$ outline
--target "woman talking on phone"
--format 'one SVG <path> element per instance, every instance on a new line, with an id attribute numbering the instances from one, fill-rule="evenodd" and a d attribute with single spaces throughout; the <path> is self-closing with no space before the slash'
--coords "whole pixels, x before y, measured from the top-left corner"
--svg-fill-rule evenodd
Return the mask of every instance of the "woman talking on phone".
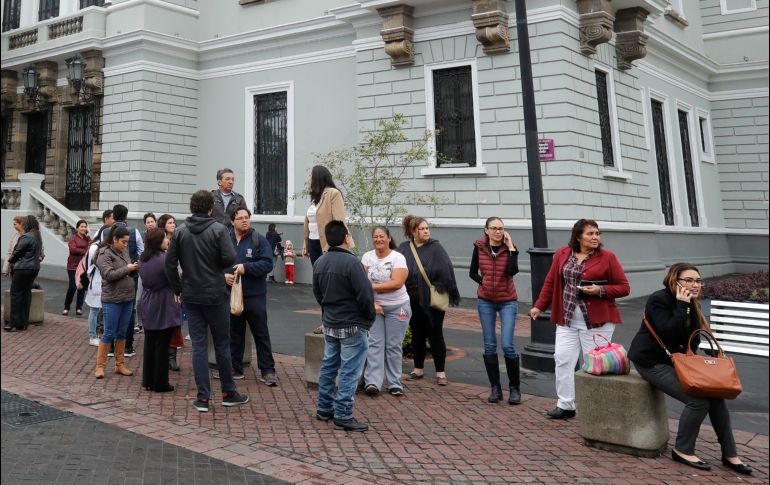
<path id="1" fill-rule="evenodd" d="M 710 465 L 695 456 L 695 444 L 703 420 L 708 415 L 721 447 L 723 464 L 740 474 L 751 474 L 752 468 L 742 463 L 738 456 L 730 421 L 730 416 L 724 399 L 714 399 L 691 397 L 683 391 L 670 358 L 643 322 L 629 349 L 629 357 L 640 375 L 658 389 L 685 404 L 679 420 L 677 436 L 672 453 L 673 460 L 701 470 L 710 470 Z M 645 306 L 645 318 L 670 352 L 686 353 L 690 336 L 696 329 L 709 329 L 701 310 L 699 299 L 703 284 L 700 273 L 696 267 L 687 263 L 675 263 L 669 269 L 663 281 L 664 288 L 650 295 Z M 701 340 L 696 336 L 692 342 L 692 351 L 696 353 Z"/>
<path id="2" fill-rule="evenodd" d="M 485 223 L 484 236 L 475 242 L 470 265 L 470 277 L 479 285 L 477 291 L 477 307 L 482 328 L 484 348 L 483 359 L 491 386 L 491 392 L 487 402 L 496 403 L 502 399 L 495 324 L 498 312 L 501 320 L 501 341 L 509 382 L 509 404 L 513 405 L 521 403 L 520 386 L 520 360 L 514 346 L 514 336 L 518 305 L 513 276 L 518 273 L 518 251 L 511 237 L 505 230 L 502 219 L 490 216 Z"/>
<path id="3" fill-rule="evenodd" d="M 588 219 L 580 219 L 574 224 L 568 245 L 557 250 L 537 302 L 530 311 L 531 318 L 535 319 L 550 306 L 552 323 L 557 324 L 554 351 L 556 387 L 558 399 L 556 407 L 546 414 L 553 419 L 567 419 L 576 416 L 574 372 L 581 350 L 585 354 L 594 348 L 593 335 L 602 334 L 607 340 L 611 340 L 615 324 L 621 323 L 621 316 L 614 299 L 626 296 L 630 293 L 630 286 L 619 261 L 615 255 L 602 247 L 600 230 L 596 221 Z"/>

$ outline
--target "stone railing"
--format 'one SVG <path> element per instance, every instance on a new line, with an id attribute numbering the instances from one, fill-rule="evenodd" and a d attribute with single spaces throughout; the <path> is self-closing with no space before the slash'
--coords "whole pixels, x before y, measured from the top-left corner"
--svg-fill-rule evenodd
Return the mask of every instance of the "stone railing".
<path id="1" fill-rule="evenodd" d="M 9 41 L 9 50 L 16 49 L 32 45 L 37 43 L 38 37 L 38 30 L 36 29 L 23 32 L 10 36 Z"/>
<path id="2" fill-rule="evenodd" d="M 48 26 L 48 39 L 54 39 L 77 33 L 82 32 L 83 28 L 83 16 L 76 17 L 71 17 L 59 22 L 53 23 Z"/>
<path id="3" fill-rule="evenodd" d="M 1 205 L 2 209 L 8 209 L 15 210 L 19 208 L 21 196 L 21 184 L 18 182 L 9 182 L 7 183 L 2 183 L 2 194 Z"/>
<path id="4" fill-rule="evenodd" d="M 28 193 L 33 204 L 32 213 L 38 218 L 39 222 L 56 234 L 65 241 L 69 240 L 70 235 L 74 233 L 78 217 L 48 194 L 39 188 L 31 188 Z"/>

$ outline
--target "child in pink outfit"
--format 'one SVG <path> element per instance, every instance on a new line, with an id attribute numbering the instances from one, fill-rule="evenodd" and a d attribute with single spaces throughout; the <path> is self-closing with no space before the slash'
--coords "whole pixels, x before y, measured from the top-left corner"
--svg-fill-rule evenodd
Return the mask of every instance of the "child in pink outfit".
<path id="1" fill-rule="evenodd" d="M 283 252 L 285 270 L 286 284 L 293 285 L 294 283 L 294 273 L 296 253 L 293 246 L 292 242 L 289 240 L 287 240 L 285 245 L 284 254 Z"/>

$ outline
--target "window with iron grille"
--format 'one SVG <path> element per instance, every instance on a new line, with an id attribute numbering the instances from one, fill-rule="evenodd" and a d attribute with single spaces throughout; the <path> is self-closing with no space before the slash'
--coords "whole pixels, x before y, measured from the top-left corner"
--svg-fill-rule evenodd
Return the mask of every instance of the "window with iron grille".
<path id="1" fill-rule="evenodd" d="M 282 215 L 287 213 L 288 193 L 287 173 L 288 169 L 288 126 L 287 91 L 254 95 L 254 186 L 255 190 L 254 213 L 265 215 Z"/>
<path id="2" fill-rule="evenodd" d="M 605 167 L 615 167 L 615 161 L 612 134 L 612 121 L 610 107 L 610 97 L 608 89 L 608 77 L 607 73 L 597 69 L 595 73 L 597 96 L 599 120 L 601 135 L 603 159 Z"/>
<path id="3" fill-rule="evenodd" d="M 2 32 L 19 28 L 20 22 L 21 0 L 5 0 L 3 7 L 2 28 Z"/>
<path id="4" fill-rule="evenodd" d="M 93 160 L 93 140 L 92 131 L 94 110 L 91 106 L 69 109 L 69 121 L 66 182 L 65 191 L 65 206 L 72 210 L 90 210 Z"/>
<path id="5" fill-rule="evenodd" d="M 699 226 L 699 217 L 697 205 L 697 200 L 696 189 L 690 138 L 689 121 L 689 117 L 687 112 L 682 110 L 678 110 L 679 128 L 685 178 L 685 182 L 691 225 L 695 227 Z"/>
<path id="6" fill-rule="evenodd" d="M 80 0 L 80 7 L 81 9 L 92 6 L 97 6 L 101 7 L 104 6 L 104 0 Z"/>
<path id="7" fill-rule="evenodd" d="M 476 140 L 474 110 L 474 102 L 471 65 L 432 70 L 434 120 L 437 160 L 436 167 L 473 167 L 477 166 L 476 153 Z"/>
<path id="8" fill-rule="evenodd" d="M 2 110 L 2 114 L 0 122 L 0 127 L 1 131 L 0 136 L 0 162 L 1 166 L 0 177 L 0 181 L 5 182 L 6 158 L 6 153 L 11 149 L 11 137 L 13 118 L 13 109 Z"/>
<path id="9" fill-rule="evenodd" d="M 41 21 L 59 16 L 59 0 L 39 0 L 39 14 L 38 18 L 40 22 Z"/>
<path id="10" fill-rule="evenodd" d="M 651 107 L 652 121 L 657 167 L 659 186 L 661 208 L 664 218 L 665 225 L 674 225 L 674 219 L 673 202 L 671 192 L 671 187 L 664 120 L 663 103 L 656 100 L 651 100 Z"/>

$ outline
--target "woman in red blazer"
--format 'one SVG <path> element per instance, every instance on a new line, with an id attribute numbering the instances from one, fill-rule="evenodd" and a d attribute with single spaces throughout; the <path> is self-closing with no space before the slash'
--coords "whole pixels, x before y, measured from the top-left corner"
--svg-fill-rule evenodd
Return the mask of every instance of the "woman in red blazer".
<path id="1" fill-rule="evenodd" d="M 574 224 L 569 244 L 557 250 L 537 302 L 530 311 L 531 318 L 536 319 L 546 308 L 551 307 L 551 321 L 557 325 L 554 351 L 556 387 L 558 399 L 556 408 L 546 413 L 552 419 L 567 419 L 575 416 L 575 395 L 574 372 L 581 350 L 585 354 L 594 348 L 593 336 L 598 333 L 611 340 L 615 324 L 621 323 L 621 316 L 614 299 L 626 296 L 630 293 L 630 287 L 621 264 L 613 253 L 602 248 L 598 224 L 594 220 L 580 219 Z"/>

